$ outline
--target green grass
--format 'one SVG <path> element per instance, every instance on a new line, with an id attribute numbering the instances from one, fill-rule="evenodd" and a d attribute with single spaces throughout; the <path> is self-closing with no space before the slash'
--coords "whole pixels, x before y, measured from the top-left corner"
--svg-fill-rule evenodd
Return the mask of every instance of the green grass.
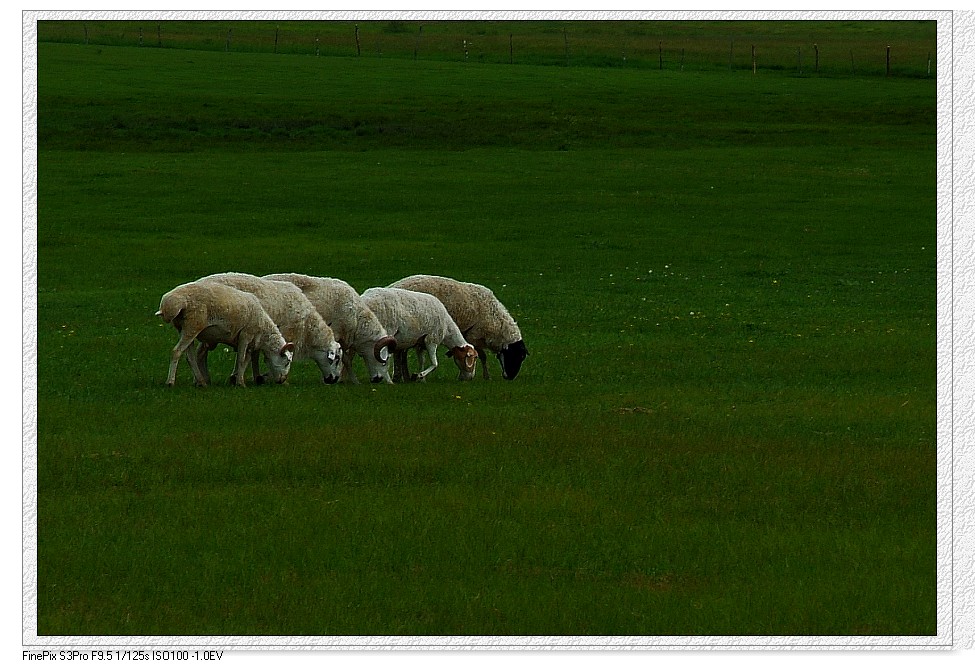
<path id="1" fill-rule="evenodd" d="M 650 72 L 625 69 L 297 56 L 41 43 L 38 52 L 38 630 L 41 635 L 696 635 L 932 635 L 936 633 L 935 104 L 933 80 L 801 78 L 780 73 Z M 420 271 L 447 274 L 492 286 L 518 320 L 531 353 L 518 380 L 458 384 L 444 366 L 423 386 L 322 385 L 309 363 L 296 365 L 287 386 L 194 388 L 185 364 L 173 389 L 163 386 L 175 333 L 153 317 L 161 294 L 181 282 L 221 270 L 305 272 L 344 278 L 360 290 Z M 233 354 L 217 352 L 212 361 L 214 377 L 229 376 Z"/>
<path id="2" fill-rule="evenodd" d="M 937 73 L 936 21 L 797 21 L 701 20 L 497 21 L 405 21 L 150 21 L 146 20 L 88 21 L 38 20 L 37 31 L 39 41 L 79 44 L 252 53 L 460 62 L 467 64 L 506 64 L 571 67 L 584 66 L 677 71 L 752 71 L 752 46 L 757 69 L 802 75 L 849 76 L 887 75 L 886 48 L 891 47 L 891 76 L 924 77 Z"/>

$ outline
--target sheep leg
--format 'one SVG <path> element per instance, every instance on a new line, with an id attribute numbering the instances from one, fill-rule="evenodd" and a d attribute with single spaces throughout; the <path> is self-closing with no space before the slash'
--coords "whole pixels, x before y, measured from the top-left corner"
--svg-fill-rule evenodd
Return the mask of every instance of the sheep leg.
<path id="1" fill-rule="evenodd" d="M 417 381 L 424 381 L 429 374 L 436 370 L 438 366 L 438 362 L 436 353 L 438 344 L 430 341 L 425 341 L 425 350 L 430 362 L 430 366 L 427 368 L 419 372 L 416 376 Z M 418 348 L 418 353 L 421 357 L 421 367 L 422 365 L 422 359 L 421 348 Z"/>
<path id="2" fill-rule="evenodd" d="M 415 352 L 417 360 L 417 368 L 424 368 L 424 359 L 425 347 L 423 346 L 424 342 L 420 346 L 415 347 Z M 422 381 L 419 376 L 419 373 L 410 376 L 408 372 L 407 373 L 411 380 L 416 381 Z"/>
<path id="3" fill-rule="evenodd" d="M 196 355 L 196 359 L 200 374 L 204 378 L 204 383 L 208 385 L 210 382 L 210 377 L 208 367 L 208 356 L 209 352 L 216 348 L 216 345 L 209 345 L 199 341 L 199 346 Z"/>
<path id="4" fill-rule="evenodd" d="M 174 386 L 178 364 L 180 359 L 189 348 L 193 345 L 195 338 L 195 334 L 191 334 L 184 328 L 177 344 L 172 351 L 170 366 L 166 384 L 169 386 Z M 186 355 L 196 380 L 199 385 L 207 385 L 201 374 L 195 358 L 192 353 Z"/>
<path id="5" fill-rule="evenodd" d="M 356 353 L 354 349 L 351 348 L 347 350 L 344 350 L 342 363 L 343 365 L 340 380 L 345 382 L 349 382 L 353 384 L 358 384 L 359 381 L 352 367 L 352 363 Z"/>
<path id="6" fill-rule="evenodd" d="M 251 356 L 251 363 L 254 382 L 259 385 L 265 383 L 267 379 L 267 376 L 260 374 L 260 353 L 254 353 L 249 356 Z"/>
<path id="7" fill-rule="evenodd" d="M 235 371 L 233 377 L 235 385 L 241 387 L 245 387 L 245 373 L 252 354 L 251 345 L 252 339 L 242 333 L 238 340 L 236 364 L 235 365 Z"/>
<path id="8" fill-rule="evenodd" d="M 193 372 L 197 386 L 207 386 L 209 383 L 209 377 L 200 367 L 198 363 L 197 358 L 192 352 L 186 354 L 187 360 Z M 200 347 L 204 347 L 204 343 L 197 341 Z"/>
<path id="9" fill-rule="evenodd" d="M 477 353 L 482 365 L 484 379 L 490 379 L 487 354 L 484 349 L 476 348 Z"/>
<path id="10" fill-rule="evenodd" d="M 394 353 L 394 381 L 402 383 L 408 382 L 410 379 L 410 375 L 408 365 L 408 350 L 399 350 Z"/>

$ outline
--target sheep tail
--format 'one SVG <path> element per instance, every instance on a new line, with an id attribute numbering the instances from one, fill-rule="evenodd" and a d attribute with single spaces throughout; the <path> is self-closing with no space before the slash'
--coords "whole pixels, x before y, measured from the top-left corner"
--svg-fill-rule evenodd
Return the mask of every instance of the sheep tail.
<path id="1" fill-rule="evenodd" d="M 164 299 L 160 306 L 159 310 L 155 314 L 161 317 L 164 322 L 171 323 L 180 316 L 185 308 L 185 304 L 182 299 Z"/>

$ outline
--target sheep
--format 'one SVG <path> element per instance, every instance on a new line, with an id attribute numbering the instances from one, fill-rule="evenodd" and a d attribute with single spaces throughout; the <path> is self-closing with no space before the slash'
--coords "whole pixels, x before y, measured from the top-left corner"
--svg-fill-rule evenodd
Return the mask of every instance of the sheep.
<path id="1" fill-rule="evenodd" d="M 312 359 L 320 369 L 324 383 L 333 384 L 339 380 L 342 363 L 342 351 L 334 336 L 333 332 L 312 304 L 296 285 L 266 279 L 244 273 L 227 272 L 215 274 L 200 278 L 197 282 L 217 282 L 255 295 L 283 335 L 295 345 L 294 360 Z M 205 372 L 207 354 L 213 347 L 200 346 L 197 361 Z M 259 372 L 258 357 L 252 358 L 255 382 L 264 381 Z"/>
<path id="2" fill-rule="evenodd" d="M 407 374 L 405 363 L 407 349 L 417 348 L 422 368 L 424 349 L 431 364 L 411 378 L 422 382 L 438 365 L 436 353 L 438 345 L 443 344 L 448 348 L 448 356 L 452 357 L 460 371 L 459 380 L 471 380 L 476 370 L 477 353 L 474 347 L 467 342 L 441 302 L 432 295 L 400 289 L 375 287 L 367 290 L 361 295 L 362 300 L 376 315 L 387 331 L 391 332 L 396 341 L 395 351 L 402 362 L 402 367 L 397 363 L 397 373 L 405 379 Z"/>
<path id="3" fill-rule="evenodd" d="M 512 380 L 516 377 L 528 353 L 519 328 L 507 310 L 489 288 L 475 283 L 462 282 L 446 277 L 426 275 L 414 275 L 392 283 L 389 287 L 405 289 L 432 294 L 442 302 L 465 337 L 476 349 L 482 365 L 484 379 L 490 379 L 486 350 L 490 350 L 497 355 L 505 379 Z"/>
<path id="4" fill-rule="evenodd" d="M 358 380 L 351 364 L 357 353 L 363 357 L 371 382 L 392 384 L 387 365 L 390 349 L 395 343 L 394 338 L 389 335 L 374 313 L 363 303 L 357 291 L 344 280 L 326 277 L 315 277 L 297 273 L 278 273 L 264 276 L 265 279 L 288 282 L 300 288 L 331 328 L 344 353 L 342 379 L 357 385 Z"/>
<path id="5" fill-rule="evenodd" d="M 212 346 L 226 344 L 238 350 L 234 376 L 236 386 L 245 386 L 244 373 L 252 352 L 264 352 L 272 378 L 277 384 L 286 381 L 293 357 L 294 345 L 286 340 L 254 295 L 223 284 L 194 282 L 180 285 L 162 296 L 157 314 L 164 322 L 172 324 L 180 334 L 180 338 L 173 350 L 166 385 L 174 386 L 178 362 L 182 355 L 198 340 L 201 345 Z M 187 359 L 198 386 L 206 386 L 210 380 L 201 370 L 194 355 L 189 353 Z"/>

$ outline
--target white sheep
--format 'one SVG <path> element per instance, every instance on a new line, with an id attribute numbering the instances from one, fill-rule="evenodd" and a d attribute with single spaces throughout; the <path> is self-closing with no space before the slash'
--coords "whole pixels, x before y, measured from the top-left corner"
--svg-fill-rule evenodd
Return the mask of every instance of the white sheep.
<path id="1" fill-rule="evenodd" d="M 448 356 L 452 357 L 460 371 L 459 380 L 472 380 L 476 369 L 477 353 L 474 347 L 467 342 L 441 302 L 431 295 L 402 289 L 376 287 L 366 290 L 360 298 L 373 311 L 385 328 L 396 339 L 397 374 L 405 379 L 408 374 L 405 367 L 406 351 L 415 347 L 423 368 L 423 351 L 429 358 L 430 365 L 417 373 L 413 379 L 422 381 L 438 367 L 436 348 L 443 343 L 448 349 Z"/>
<path id="2" fill-rule="evenodd" d="M 376 316 L 362 301 L 357 291 L 345 281 L 335 278 L 310 276 L 297 273 L 278 273 L 264 276 L 265 279 L 288 282 L 298 287 L 305 295 L 329 325 L 343 350 L 343 379 L 352 383 L 359 383 L 352 366 L 353 359 L 357 353 L 363 357 L 371 383 L 392 383 L 387 366 L 390 350 L 396 341 L 387 332 Z"/>
<path id="3" fill-rule="evenodd" d="M 511 380 L 516 377 L 528 352 L 517 324 L 504 306 L 489 288 L 478 284 L 459 281 L 445 277 L 426 275 L 414 275 L 392 283 L 390 287 L 410 290 L 434 295 L 442 302 L 464 336 L 475 348 L 482 363 L 485 380 L 490 378 L 485 350 L 489 350 L 496 354 L 501 366 L 503 378 Z"/>
<path id="4" fill-rule="evenodd" d="M 342 351 L 331 329 L 313 305 L 296 285 L 284 282 L 264 279 L 247 273 L 228 272 L 215 274 L 200 278 L 197 282 L 217 282 L 255 295 L 285 338 L 294 344 L 294 360 L 312 359 L 321 370 L 323 381 L 328 384 L 338 382 L 342 366 Z M 206 375 L 206 355 L 213 348 L 201 345 L 197 360 Z M 253 372 L 256 383 L 262 381 L 258 365 L 258 356 L 253 357 Z"/>
<path id="5" fill-rule="evenodd" d="M 157 314 L 164 322 L 172 324 L 180 333 L 180 338 L 172 352 L 167 385 L 174 386 L 178 363 L 182 355 L 197 341 L 202 345 L 211 346 L 226 344 L 238 350 L 234 376 L 236 385 L 245 386 L 244 374 L 252 353 L 264 352 L 272 378 L 276 383 L 283 383 L 287 378 L 293 357 L 294 345 L 286 340 L 254 295 L 223 284 L 195 282 L 181 285 L 163 295 Z M 191 352 L 187 357 L 197 384 L 203 387 L 209 383 L 209 377 L 202 372 Z"/>

